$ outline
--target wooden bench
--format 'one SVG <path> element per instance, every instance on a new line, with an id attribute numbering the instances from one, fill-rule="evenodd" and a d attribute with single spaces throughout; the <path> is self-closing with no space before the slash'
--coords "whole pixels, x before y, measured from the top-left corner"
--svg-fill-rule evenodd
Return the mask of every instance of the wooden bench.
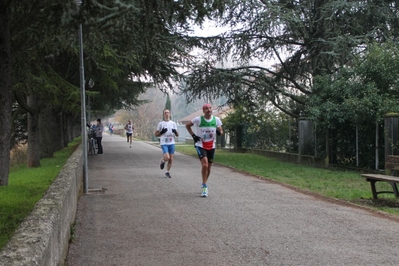
<path id="1" fill-rule="evenodd" d="M 397 183 L 399 183 L 399 177 L 395 176 L 396 173 L 399 169 L 399 156 L 395 155 L 388 155 L 386 159 L 385 166 L 386 173 L 385 175 L 381 174 L 361 174 L 362 177 L 366 178 L 366 181 L 370 182 L 373 198 L 374 199 L 378 199 L 377 195 L 383 193 L 390 193 L 394 194 L 396 198 L 399 198 L 399 194 L 397 186 Z M 375 183 L 381 181 L 388 182 L 392 187 L 393 191 L 378 191 L 377 192 Z"/>

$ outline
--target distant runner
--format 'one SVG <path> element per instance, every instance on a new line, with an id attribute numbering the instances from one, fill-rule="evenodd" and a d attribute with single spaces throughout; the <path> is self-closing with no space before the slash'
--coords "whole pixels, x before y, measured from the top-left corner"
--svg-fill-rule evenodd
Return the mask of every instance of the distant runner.
<path id="1" fill-rule="evenodd" d="M 132 139 L 134 127 L 133 127 L 131 119 L 129 119 L 128 122 L 128 124 L 126 124 L 125 129 L 126 130 L 127 142 L 130 142 L 130 149 L 132 146 Z"/>

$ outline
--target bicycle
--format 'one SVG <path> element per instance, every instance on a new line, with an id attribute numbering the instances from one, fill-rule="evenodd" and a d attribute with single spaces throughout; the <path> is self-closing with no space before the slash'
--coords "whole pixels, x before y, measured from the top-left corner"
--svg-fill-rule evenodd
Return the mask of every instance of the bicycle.
<path id="1" fill-rule="evenodd" d="M 96 132 L 92 131 L 88 134 L 88 154 L 91 155 L 95 155 L 96 153 L 96 144 L 95 133 Z"/>

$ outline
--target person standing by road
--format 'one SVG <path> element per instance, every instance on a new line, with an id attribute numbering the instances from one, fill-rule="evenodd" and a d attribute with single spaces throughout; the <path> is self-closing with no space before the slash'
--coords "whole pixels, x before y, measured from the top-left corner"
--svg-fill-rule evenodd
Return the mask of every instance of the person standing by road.
<path id="1" fill-rule="evenodd" d="M 130 149 L 132 146 L 132 139 L 134 127 L 133 127 L 131 119 L 129 119 L 127 124 L 125 126 L 126 134 L 127 138 L 127 142 L 130 142 Z"/>
<path id="2" fill-rule="evenodd" d="M 104 128 L 100 118 L 98 118 L 97 121 L 97 125 L 95 129 L 96 135 L 97 144 L 98 150 L 98 154 L 103 154 L 102 140 Z"/>
<path id="3" fill-rule="evenodd" d="M 110 122 L 109 127 L 110 136 L 112 136 L 114 128 L 113 124 L 111 123 Z"/>
<path id="4" fill-rule="evenodd" d="M 201 163 L 202 187 L 201 197 L 208 197 L 209 190 L 207 182 L 211 171 L 211 167 L 214 159 L 216 144 L 216 135 L 219 136 L 223 134 L 222 123 L 219 117 L 212 115 L 212 104 L 205 104 L 203 107 L 204 116 L 198 116 L 186 124 L 186 128 L 189 133 L 193 138 L 195 147 Z M 196 126 L 195 132 L 193 131 L 192 126 Z"/>
<path id="5" fill-rule="evenodd" d="M 174 157 L 175 147 L 175 136 L 178 137 L 179 135 L 176 123 L 170 120 L 170 110 L 166 109 L 163 112 L 163 121 L 159 122 L 154 135 L 160 138 L 160 144 L 163 152 L 163 156 L 160 162 L 160 170 L 164 169 L 165 164 L 167 161 L 167 168 L 165 173 L 165 177 L 171 178 L 170 171 Z"/>

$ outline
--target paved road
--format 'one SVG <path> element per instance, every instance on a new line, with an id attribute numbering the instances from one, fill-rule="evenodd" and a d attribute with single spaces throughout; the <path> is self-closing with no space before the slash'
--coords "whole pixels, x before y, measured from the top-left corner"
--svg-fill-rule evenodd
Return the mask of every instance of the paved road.
<path id="1" fill-rule="evenodd" d="M 329 202 L 291 190 L 283 186 L 240 173 L 225 167 L 214 165 L 209 182 L 209 198 L 201 198 L 200 164 L 197 158 L 177 153 L 171 179 L 164 178 L 164 173 L 158 166 L 161 155 L 161 148 L 142 142 L 135 142 L 132 149 L 122 137 L 105 135 L 103 141 L 104 155 L 89 156 L 89 189 L 106 188 L 105 194 L 93 192 L 82 196 L 79 201 L 74 237 L 66 262 L 67 266 L 156 265 L 324 265 L 398 265 L 399 255 L 399 222 L 381 217 L 366 210 Z"/>

